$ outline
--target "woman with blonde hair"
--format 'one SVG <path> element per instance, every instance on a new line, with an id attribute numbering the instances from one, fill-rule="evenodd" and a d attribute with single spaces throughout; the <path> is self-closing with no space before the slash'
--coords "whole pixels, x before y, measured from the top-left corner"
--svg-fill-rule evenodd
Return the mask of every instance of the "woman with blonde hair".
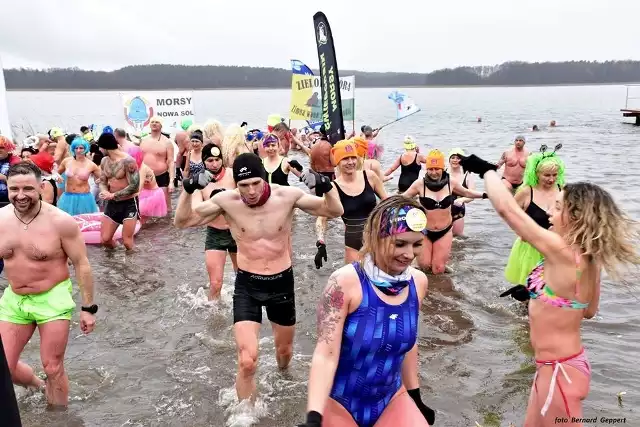
<path id="1" fill-rule="evenodd" d="M 337 188 L 344 211 L 342 217 L 345 227 L 344 243 L 345 247 L 345 263 L 350 263 L 358 258 L 358 251 L 362 248 L 363 240 L 363 231 L 366 220 L 377 204 L 376 195 L 380 199 L 385 199 L 387 195 L 382 182 L 372 170 L 363 170 L 363 159 L 358 156 L 357 148 L 351 140 L 343 140 L 336 143 L 331 150 L 331 156 L 339 175 L 332 184 Z"/>
<path id="2" fill-rule="evenodd" d="M 532 154 L 528 157 L 523 177 L 523 183 L 519 188 L 515 196 L 515 200 L 525 213 L 530 217 L 541 227 L 547 229 L 551 227 L 548 214 L 549 210 L 555 203 L 557 196 L 565 182 L 565 165 L 561 158 L 555 152 L 562 147 L 560 143 L 552 153 L 546 153 L 546 145 L 542 146 L 540 152 Z M 543 258 L 542 254 L 520 235 L 514 242 L 505 270 L 505 277 L 510 283 L 524 285 L 530 272 Z"/>
<path id="3" fill-rule="evenodd" d="M 221 149 L 223 157 L 223 163 L 229 167 L 232 167 L 234 161 L 237 156 L 243 153 L 253 153 L 253 148 L 246 140 L 245 129 L 236 124 L 232 124 L 226 129 L 222 143 L 222 147 Z"/>
<path id="4" fill-rule="evenodd" d="M 597 185 L 585 182 L 564 185 L 561 191 L 554 191 L 555 201 L 548 209 L 550 228 L 543 227 L 522 209 L 496 173 L 496 166 L 473 155 L 461 160 L 465 170 L 479 174 L 496 211 L 512 230 L 540 252 L 543 258 L 529 274 L 525 285 L 517 285 L 501 295 L 528 302 L 531 343 L 534 351 L 537 369 L 534 377 L 524 424 L 528 426 L 555 427 L 558 419 L 567 418 L 573 421 L 565 425 L 578 426 L 583 424 L 572 420 L 583 416 L 582 402 L 588 395 L 591 376 L 591 368 L 582 344 L 580 328 L 582 320 L 594 317 L 599 309 L 601 270 L 605 270 L 615 280 L 622 276 L 622 265 L 640 266 L 640 256 L 637 245 L 640 238 L 639 224 L 630 219 L 617 205 L 609 193 Z"/>
<path id="5" fill-rule="evenodd" d="M 419 379 L 417 338 L 421 302 L 427 294 L 428 281 L 425 274 L 412 267 L 411 262 L 421 253 L 423 234 L 427 221 L 424 209 L 416 202 L 401 196 L 392 196 L 378 203 L 367 219 L 363 235 L 364 243 L 358 259 L 339 269 L 332 274 L 318 304 L 317 328 L 318 332 L 317 344 L 312 358 L 308 384 L 307 419 L 300 427 L 338 426 L 343 427 L 369 426 L 384 427 L 420 427 L 434 424 L 435 412 L 422 402 Z"/>
<path id="6" fill-rule="evenodd" d="M 219 147 L 221 147 L 224 136 L 224 129 L 219 121 L 212 119 L 205 121 L 203 129 L 204 138 L 207 143 L 211 143 Z"/>

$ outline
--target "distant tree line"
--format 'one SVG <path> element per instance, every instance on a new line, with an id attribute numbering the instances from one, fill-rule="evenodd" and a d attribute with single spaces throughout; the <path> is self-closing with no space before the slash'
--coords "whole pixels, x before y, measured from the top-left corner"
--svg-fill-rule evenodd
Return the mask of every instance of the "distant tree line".
<path id="1" fill-rule="evenodd" d="M 135 90 L 176 89 L 257 88 L 288 88 L 291 84 L 291 71 L 286 69 L 237 66 L 195 66 L 158 64 L 130 66 L 110 72 L 81 70 L 77 68 L 39 70 L 27 69 L 4 69 L 7 90 L 109 90 L 131 89 Z M 640 61 L 609 61 L 605 62 L 571 61 L 572 62 L 540 63 L 510 62 L 495 66 L 463 67 L 438 70 L 427 74 L 390 72 L 380 73 L 341 70 L 341 76 L 356 75 L 356 87 L 379 87 L 501 85 L 507 86 L 522 85 L 589 84 L 640 82 Z"/>

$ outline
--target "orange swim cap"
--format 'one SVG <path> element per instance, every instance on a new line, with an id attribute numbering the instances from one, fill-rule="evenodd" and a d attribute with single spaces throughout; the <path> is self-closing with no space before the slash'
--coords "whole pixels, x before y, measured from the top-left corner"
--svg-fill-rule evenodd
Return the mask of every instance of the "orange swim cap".
<path id="1" fill-rule="evenodd" d="M 429 152 L 425 166 L 426 169 L 433 168 L 441 169 L 445 170 L 445 161 L 444 154 L 438 150 L 434 149 Z"/>
<path id="2" fill-rule="evenodd" d="M 340 161 L 348 157 L 357 157 L 358 156 L 356 145 L 352 141 L 348 140 L 343 140 L 336 143 L 331 150 L 331 154 L 333 165 L 337 166 Z"/>
<path id="3" fill-rule="evenodd" d="M 351 140 L 355 145 L 357 153 L 358 156 L 363 158 L 367 155 L 369 146 L 369 141 L 362 137 L 358 136 L 353 138 Z"/>

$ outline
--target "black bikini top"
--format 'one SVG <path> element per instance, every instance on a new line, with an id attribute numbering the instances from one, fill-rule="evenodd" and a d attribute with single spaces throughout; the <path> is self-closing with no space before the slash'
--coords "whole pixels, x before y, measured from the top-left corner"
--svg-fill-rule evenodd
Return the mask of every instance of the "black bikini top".
<path id="1" fill-rule="evenodd" d="M 450 183 L 448 180 L 446 184 L 448 187 L 450 194 L 445 197 L 441 200 L 437 201 L 431 198 L 423 196 L 419 197 L 419 202 L 426 210 L 445 209 L 449 208 L 451 206 L 454 199 L 451 193 Z M 423 190 L 423 192 L 426 192 L 427 185 L 425 179 Z"/>

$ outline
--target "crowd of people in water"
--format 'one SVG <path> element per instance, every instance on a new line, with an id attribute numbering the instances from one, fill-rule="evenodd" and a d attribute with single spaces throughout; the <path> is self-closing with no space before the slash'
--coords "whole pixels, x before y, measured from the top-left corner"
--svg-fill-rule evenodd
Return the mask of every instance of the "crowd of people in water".
<path id="1" fill-rule="evenodd" d="M 284 121 L 269 123 L 266 129 L 249 129 L 246 123 L 224 127 L 214 119 L 201 125 L 185 122 L 175 134 L 164 133 L 162 119 L 153 117 L 147 135 L 130 135 L 122 129 L 104 128 L 99 136 L 83 125 L 78 134 L 66 134 L 60 127 L 17 143 L 0 136 L 0 258 L 8 284 L 0 300 L 0 425 L 21 425 L 12 384 L 43 390 L 49 405 L 66 407 L 70 396 L 64 358 L 71 317 L 75 309 L 69 265 L 73 265 L 81 296 L 80 327 L 86 335 L 94 330 L 98 311 L 90 262 L 78 218 L 97 214 L 100 225 L 99 244 L 114 249 L 117 236 L 128 251 L 134 249 L 136 230 L 151 218 L 171 217 L 177 228 L 198 227 L 204 231 L 204 262 L 210 281 L 209 300 L 220 298 L 227 255 L 235 274 L 232 311 L 237 354 L 236 392 L 239 400 L 256 398 L 259 337 L 264 307 L 273 329 L 277 366 L 285 370 L 292 360 L 296 315 L 291 221 L 296 208 L 316 218 L 314 264 L 319 270 L 328 260 L 327 222 L 340 217 L 344 223 L 344 265 L 332 273 L 318 300 L 317 342 L 310 366 L 306 420 L 300 426 L 433 426 L 438 411 L 427 406 L 430 397 L 420 392 L 417 337 L 421 304 L 428 292 L 428 275 L 448 273 L 453 237 L 464 233 L 467 203 L 489 203 L 517 236 L 503 273 L 513 286 L 501 295 L 528 304 L 530 335 L 537 365 L 524 422 L 527 427 L 555 425 L 557 418 L 582 418 L 582 403 L 589 391 L 591 368 L 581 340 L 581 321 L 595 316 L 599 307 L 602 271 L 619 280 L 625 267 L 640 265 L 638 224 L 626 215 L 604 188 L 589 182 L 566 183 L 562 146 L 530 148 L 524 136 L 517 136 L 499 159 L 485 159 L 456 147 L 446 154 L 435 147 L 423 153 L 414 137 L 406 136 L 401 143 L 405 150 L 384 169 L 381 160 L 384 146 L 375 142 L 379 130 L 364 125 L 359 133 L 331 145 L 323 131 L 290 129 Z M 40 336 L 40 351 L 45 380 L 19 358 L 37 326 Z M 390 195 L 384 185 L 400 169 L 397 190 Z M 290 185 L 291 179 L 303 183 L 309 191 Z M 180 190 L 175 210 L 170 196 Z M 302 161 L 288 157 L 294 149 Z M 484 191 L 475 190 L 482 179 Z"/>

